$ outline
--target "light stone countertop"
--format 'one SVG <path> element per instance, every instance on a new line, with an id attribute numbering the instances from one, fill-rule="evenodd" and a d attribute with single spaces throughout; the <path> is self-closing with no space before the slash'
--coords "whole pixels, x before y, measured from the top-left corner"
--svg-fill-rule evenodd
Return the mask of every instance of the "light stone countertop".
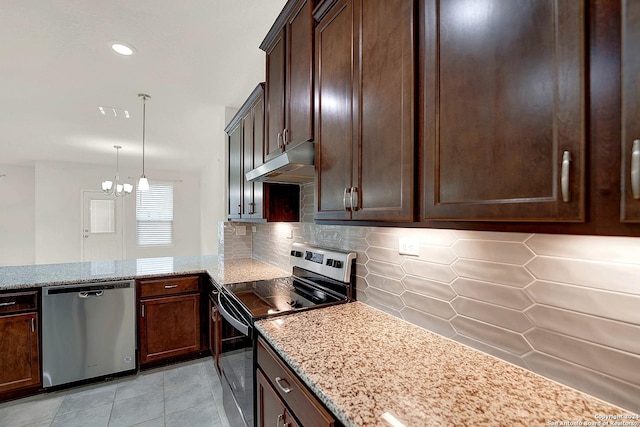
<path id="1" fill-rule="evenodd" d="M 6 267 L 0 267 L 0 290 L 24 289 L 68 284 L 98 282 L 178 275 L 207 273 L 220 285 L 242 282 L 264 280 L 289 276 L 291 273 L 253 259 L 237 259 L 225 260 L 223 256 L 207 255 L 205 256 L 192 256 L 147 258 L 123 260 L 34 265 Z"/>
<path id="2" fill-rule="evenodd" d="M 389 414 L 406 426 L 548 426 L 582 422 L 574 425 L 603 425 L 607 421 L 639 423 L 639 418 L 597 419 L 601 416 L 629 415 L 627 411 L 466 346 L 435 334 L 359 302 L 303 312 L 257 322 L 257 329 L 324 404 L 347 426 L 393 426 L 382 417 Z"/>

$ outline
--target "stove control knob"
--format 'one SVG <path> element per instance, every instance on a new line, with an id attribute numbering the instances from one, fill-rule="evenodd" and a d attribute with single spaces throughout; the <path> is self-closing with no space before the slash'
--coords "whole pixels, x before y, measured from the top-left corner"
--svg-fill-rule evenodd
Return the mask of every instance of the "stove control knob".
<path id="1" fill-rule="evenodd" d="M 302 257 L 302 252 L 294 250 L 291 250 L 290 255 L 293 257 Z"/>
<path id="2" fill-rule="evenodd" d="M 333 260 L 333 267 L 336 268 L 342 268 L 343 264 L 342 261 L 337 260 Z"/>
<path id="3" fill-rule="evenodd" d="M 305 260 L 311 260 L 311 259 L 313 255 L 313 253 L 309 251 L 306 251 L 305 256 Z"/>
<path id="4" fill-rule="evenodd" d="M 326 265 L 330 267 L 334 266 L 334 262 L 336 262 L 332 259 L 327 259 L 326 264 Z"/>

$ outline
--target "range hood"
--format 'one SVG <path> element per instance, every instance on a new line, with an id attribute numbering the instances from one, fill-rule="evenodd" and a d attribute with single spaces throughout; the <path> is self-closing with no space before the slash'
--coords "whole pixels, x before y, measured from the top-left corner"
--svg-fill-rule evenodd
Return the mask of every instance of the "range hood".
<path id="1" fill-rule="evenodd" d="M 306 183 L 314 180 L 314 143 L 311 141 L 305 141 L 289 148 L 284 152 L 276 157 L 266 162 L 262 165 L 245 174 L 247 181 L 281 183 Z"/>

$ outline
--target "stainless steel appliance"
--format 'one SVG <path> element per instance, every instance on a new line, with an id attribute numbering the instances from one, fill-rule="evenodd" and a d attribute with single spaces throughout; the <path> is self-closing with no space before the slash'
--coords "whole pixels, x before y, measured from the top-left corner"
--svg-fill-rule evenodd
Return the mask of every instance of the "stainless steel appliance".
<path id="1" fill-rule="evenodd" d="M 221 376 L 225 411 L 231 425 L 252 427 L 254 423 L 255 403 L 254 399 L 255 379 L 255 368 L 254 358 L 257 335 L 254 330 L 254 322 L 260 319 L 347 302 L 354 299 L 353 276 L 356 254 L 349 252 L 342 252 L 300 244 L 294 244 L 290 254 L 292 273 L 290 277 L 271 280 L 226 285 L 217 291 L 217 307 L 213 313 L 220 322 L 218 345 L 219 351 L 216 355 L 216 363 Z"/>
<path id="2" fill-rule="evenodd" d="M 135 281 L 119 281 L 94 284 L 82 284 L 55 286 L 43 289 L 42 321 L 43 329 L 42 334 L 43 384 L 45 388 L 59 385 L 136 369 L 135 310 Z"/>
<path id="3" fill-rule="evenodd" d="M 315 176 L 314 163 L 314 145 L 313 141 L 304 141 L 290 147 L 284 152 L 254 169 L 246 173 L 245 178 L 250 182 L 255 181 L 279 183 L 304 183 L 313 181 Z"/>

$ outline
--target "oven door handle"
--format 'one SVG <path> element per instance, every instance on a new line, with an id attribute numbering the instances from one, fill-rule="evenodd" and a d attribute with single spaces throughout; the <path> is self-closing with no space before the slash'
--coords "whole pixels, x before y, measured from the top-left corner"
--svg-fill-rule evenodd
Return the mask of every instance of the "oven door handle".
<path id="1" fill-rule="evenodd" d="M 221 299 L 222 297 L 222 293 L 218 293 L 218 310 L 224 319 L 228 321 L 232 326 L 246 336 L 249 336 L 249 326 L 243 323 L 234 317 L 225 309 Z"/>

